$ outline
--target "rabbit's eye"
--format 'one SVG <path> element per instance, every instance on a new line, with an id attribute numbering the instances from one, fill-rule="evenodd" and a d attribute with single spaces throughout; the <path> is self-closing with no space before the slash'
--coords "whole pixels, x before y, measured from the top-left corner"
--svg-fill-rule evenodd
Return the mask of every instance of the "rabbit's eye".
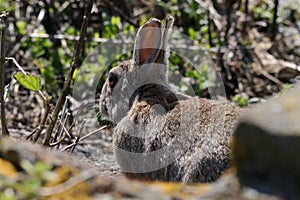
<path id="1" fill-rule="evenodd" d="M 108 76 L 108 83 L 111 88 L 113 88 L 117 82 L 118 80 L 118 78 L 115 73 L 110 72 Z"/>

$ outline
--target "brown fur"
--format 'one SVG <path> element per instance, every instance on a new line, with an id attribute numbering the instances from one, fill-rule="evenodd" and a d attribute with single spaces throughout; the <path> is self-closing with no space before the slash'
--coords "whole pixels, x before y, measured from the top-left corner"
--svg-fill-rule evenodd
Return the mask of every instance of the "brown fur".
<path id="1" fill-rule="evenodd" d="M 173 154 L 175 158 L 174 163 L 167 165 L 163 168 L 153 172 L 131 174 L 131 177 L 142 179 L 193 182 L 204 182 L 216 180 L 224 170 L 230 166 L 230 145 L 234 123 L 238 113 L 238 109 L 227 103 L 221 103 L 216 101 L 204 99 L 191 98 L 191 99 L 183 101 L 177 103 L 175 107 L 163 115 L 156 115 L 155 112 L 146 101 L 138 102 L 126 117 L 122 119 L 114 129 L 114 145 L 116 145 L 116 155 L 120 165 L 126 165 L 126 170 L 128 167 L 128 162 L 132 162 L 132 172 L 137 165 L 143 164 L 141 163 L 134 163 L 134 160 L 126 160 L 122 153 L 118 152 L 119 148 L 131 152 L 139 153 L 146 152 L 152 152 L 163 148 L 169 146 L 173 148 L 171 152 L 165 152 Z M 139 138 L 131 136 L 132 128 L 137 124 L 142 124 L 143 129 L 140 133 L 145 135 L 145 137 Z M 159 162 L 163 162 L 164 156 L 159 155 L 158 160 L 163 159 Z M 158 127 L 156 125 L 163 122 L 165 123 Z M 224 122 L 221 118 L 224 117 Z M 134 119 L 130 118 L 134 116 Z"/>
<path id="2" fill-rule="evenodd" d="M 139 44 L 144 40 L 151 40 L 144 28 L 148 23 L 152 26 L 159 26 L 160 21 L 151 19 L 138 31 L 134 55 L 132 61 L 124 63 L 111 70 L 118 78 L 118 83 L 112 89 L 106 81 L 103 87 L 100 100 L 100 109 L 103 114 L 107 114 L 116 124 L 113 135 L 113 141 L 115 148 L 115 154 L 121 169 L 128 177 L 146 180 L 158 180 L 192 182 L 207 182 L 216 180 L 224 170 L 230 166 L 230 145 L 234 124 L 240 110 L 229 103 L 223 103 L 213 100 L 194 98 L 180 94 L 173 90 L 167 79 L 168 57 L 165 55 L 167 51 L 167 29 L 172 26 L 173 18 L 168 18 L 161 35 L 161 42 L 155 51 L 139 51 Z M 138 61 L 142 53 L 145 61 L 144 52 L 150 56 L 145 58 L 152 61 L 144 68 L 140 67 Z M 141 81 L 147 83 L 138 88 L 138 85 Z M 144 36 L 138 34 L 143 30 Z"/>

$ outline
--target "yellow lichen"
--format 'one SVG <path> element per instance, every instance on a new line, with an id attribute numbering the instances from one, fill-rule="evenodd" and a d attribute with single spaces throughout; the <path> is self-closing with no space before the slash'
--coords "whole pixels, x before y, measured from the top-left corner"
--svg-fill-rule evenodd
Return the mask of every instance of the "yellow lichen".
<path id="1" fill-rule="evenodd" d="M 13 164 L 9 162 L 8 161 L 1 158 L 0 159 L 0 174 L 5 177 L 8 178 L 13 178 L 17 176 L 17 171 Z"/>
<path id="2" fill-rule="evenodd" d="M 59 200 L 57 199 L 65 200 L 80 199 L 85 200 L 92 199 L 89 197 L 90 193 L 90 188 L 87 182 L 83 181 L 85 182 L 81 182 L 70 188 L 66 188 L 63 192 L 56 194 L 56 193 L 50 196 L 45 197 L 44 199 L 51 200 Z M 62 184 L 70 179 L 70 178 L 75 176 L 79 174 L 79 170 L 74 167 L 70 166 L 61 166 L 54 171 L 56 174 L 56 178 L 53 180 L 49 181 L 44 184 L 45 187 L 53 187 Z"/>
<path id="3" fill-rule="evenodd" d="M 185 184 L 181 183 L 163 182 L 153 182 L 151 185 L 157 188 L 157 187 L 161 189 L 164 194 L 182 199 L 188 199 L 194 196 L 200 196 L 202 195 L 210 189 L 211 189 L 211 184 L 206 184 L 202 183 L 198 184 Z"/>

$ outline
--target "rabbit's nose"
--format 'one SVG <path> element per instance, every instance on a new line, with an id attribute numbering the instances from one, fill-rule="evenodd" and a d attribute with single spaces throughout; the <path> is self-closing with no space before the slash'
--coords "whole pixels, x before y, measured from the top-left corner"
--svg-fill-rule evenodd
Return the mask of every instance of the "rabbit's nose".
<path id="1" fill-rule="evenodd" d="M 164 108 L 165 107 L 160 104 L 154 104 L 152 107 L 152 108 L 157 114 L 162 115 L 166 114 L 166 109 Z"/>

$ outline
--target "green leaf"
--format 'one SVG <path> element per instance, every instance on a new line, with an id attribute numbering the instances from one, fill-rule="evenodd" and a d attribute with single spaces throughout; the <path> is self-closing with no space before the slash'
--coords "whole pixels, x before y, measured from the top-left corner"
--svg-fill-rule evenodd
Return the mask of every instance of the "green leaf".
<path id="1" fill-rule="evenodd" d="M 41 88 L 41 79 L 34 75 L 25 75 L 24 73 L 20 72 L 18 72 L 13 75 L 16 80 L 23 86 L 28 89 L 36 92 L 40 90 Z"/>
<path id="2" fill-rule="evenodd" d="M 118 26 L 121 22 L 121 18 L 116 16 L 112 16 L 111 19 L 111 24 L 114 25 Z"/>
<path id="3" fill-rule="evenodd" d="M 17 22 L 17 26 L 19 30 L 19 32 L 23 35 L 27 34 L 26 33 L 26 25 L 25 21 L 19 21 Z"/>
<path id="4" fill-rule="evenodd" d="M 190 27 L 188 30 L 189 36 L 192 38 L 190 39 L 195 39 L 195 33 L 194 29 Z"/>
<path id="5" fill-rule="evenodd" d="M 233 98 L 233 101 L 237 103 L 238 105 L 242 107 L 247 106 L 248 103 L 246 98 L 244 97 L 240 94 L 236 94 Z"/>

